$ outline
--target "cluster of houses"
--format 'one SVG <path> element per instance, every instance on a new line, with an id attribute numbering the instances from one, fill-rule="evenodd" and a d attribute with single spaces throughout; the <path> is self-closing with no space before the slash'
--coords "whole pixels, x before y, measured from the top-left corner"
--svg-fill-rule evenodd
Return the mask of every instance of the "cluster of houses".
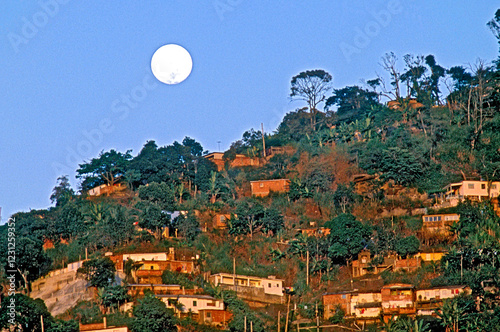
<path id="1" fill-rule="evenodd" d="M 327 293 L 323 295 L 322 300 L 324 307 L 324 319 L 328 319 L 334 315 L 338 307 L 344 311 L 346 319 L 352 320 L 359 324 L 365 325 L 379 322 L 381 314 L 386 322 L 392 317 L 396 317 L 400 315 L 417 316 L 431 316 L 435 315 L 436 310 L 442 306 L 443 300 L 452 298 L 462 293 L 470 294 L 471 290 L 468 286 L 463 285 L 434 287 L 422 289 L 417 289 L 411 284 L 394 283 L 383 286 L 380 290 L 356 290 L 339 292 Z"/>

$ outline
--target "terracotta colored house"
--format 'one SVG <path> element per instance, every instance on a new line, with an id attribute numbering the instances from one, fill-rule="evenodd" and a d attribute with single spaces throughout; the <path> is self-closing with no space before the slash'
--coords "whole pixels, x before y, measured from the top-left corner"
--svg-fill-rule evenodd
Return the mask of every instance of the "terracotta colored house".
<path id="1" fill-rule="evenodd" d="M 101 323 L 83 324 L 79 323 L 79 331 L 94 332 L 129 332 L 129 331 L 128 327 L 124 326 L 123 327 L 107 326 L 107 324 L 106 317 L 103 317 L 103 322 Z"/>
<path id="2" fill-rule="evenodd" d="M 380 264 L 374 265 L 371 264 L 372 259 L 371 258 L 371 254 L 369 250 L 362 250 L 358 255 L 358 260 L 354 260 L 351 265 L 353 277 L 359 277 L 365 275 L 369 273 L 378 274 L 386 270 L 393 268 L 397 257 L 390 256 L 388 257 L 384 257 L 384 260 Z"/>
<path id="3" fill-rule="evenodd" d="M 384 315 L 384 319 L 387 320 L 393 315 L 397 316 L 402 314 L 409 315 L 413 315 L 416 313 L 415 302 L 415 291 L 414 286 L 410 284 L 395 283 L 384 286 L 381 290 L 382 310 Z"/>
<path id="4" fill-rule="evenodd" d="M 136 272 L 135 270 L 135 276 L 138 282 L 144 284 L 162 284 L 162 275 L 165 270 L 188 274 L 198 272 L 198 271 L 195 267 L 195 262 L 191 260 L 185 261 L 170 260 L 168 261 L 141 261 L 142 265 Z"/>
<path id="5" fill-rule="evenodd" d="M 204 309 L 200 309 L 199 312 L 199 323 L 208 325 L 219 326 L 226 326 L 232 318 L 233 316 L 232 312 L 226 310 Z"/>
<path id="6" fill-rule="evenodd" d="M 276 179 L 274 180 L 266 180 L 252 181 L 250 182 L 251 186 L 251 192 L 253 196 L 262 197 L 268 196 L 271 192 L 284 193 L 290 190 L 290 179 Z"/>
<path id="7" fill-rule="evenodd" d="M 343 292 L 327 293 L 323 294 L 322 299 L 323 304 L 324 308 L 324 319 L 326 320 L 333 316 L 335 313 L 337 306 L 340 306 L 344 311 L 346 316 L 352 315 L 351 308 L 351 303 L 352 291 L 345 291 Z"/>
<path id="8" fill-rule="evenodd" d="M 226 229 L 228 226 L 228 221 L 230 220 L 231 216 L 230 214 L 216 214 L 212 219 L 213 224 L 213 228 L 218 229 Z"/>
<path id="9" fill-rule="evenodd" d="M 262 165 L 259 158 L 255 157 L 248 157 L 242 154 L 237 154 L 232 162 L 231 160 L 230 167 L 237 167 L 258 166 Z M 224 170 L 225 162 L 223 158 L 224 152 L 214 152 L 205 156 L 205 158 L 213 162 L 217 167 L 217 171 Z"/>
<path id="10" fill-rule="evenodd" d="M 320 228 L 316 228 L 300 229 L 299 231 L 301 234 L 309 236 L 322 237 L 329 235 L 331 230 L 328 228 L 322 227 L 318 227 Z"/>

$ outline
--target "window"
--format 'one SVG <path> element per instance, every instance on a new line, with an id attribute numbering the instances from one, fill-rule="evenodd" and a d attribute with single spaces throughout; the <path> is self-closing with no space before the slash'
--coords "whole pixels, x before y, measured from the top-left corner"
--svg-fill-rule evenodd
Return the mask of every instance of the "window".
<path id="1" fill-rule="evenodd" d="M 263 188 L 264 186 L 263 182 L 262 184 L 261 182 L 259 185 L 260 188 Z"/>
<path id="2" fill-rule="evenodd" d="M 206 315 L 207 318 L 211 318 L 211 312 L 207 312 Z"/>
<path id="3" fill-rule="evenodd" d="M 342 296 L 342 299 L 346 299 L 346 295 L 344 293 Z"/>
<path id="4" fill-rule="evenodd" d="M 193 307 L 196 307 L 197 305 L 197 301 L 193 301 Z"/>
<path id="5" fill-rule="evenodd" d="M 151 266 L 150 269 L 153 270 L 154 270 L 154 266 Z"/>
<path id="6" fill-rule="evenodd" d="M 491 187 L 491 189 L 497 189 L 497 185 L 496 184 L 492 184 Z"/>
<path id="7" fill-rule="evenodd" d="M 268 283 L 268 288 L 271 288 L 271 283 Z"/>
<path id="8" fill-rule="evenodd" d="M 481 189 L 486 189 L 486 185 L 485 184 L 481 184 Z"/>
<path id="9" fill-rule="evenodd" d="M 474 189 L 474 184 L 468 184 L 468 189 Z"/>

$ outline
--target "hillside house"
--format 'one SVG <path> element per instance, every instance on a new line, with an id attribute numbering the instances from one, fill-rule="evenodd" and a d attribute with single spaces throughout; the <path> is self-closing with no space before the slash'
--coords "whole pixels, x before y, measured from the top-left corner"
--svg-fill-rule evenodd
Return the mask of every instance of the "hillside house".
<path id="1" fill-rule="evenodd" d="M 266 180 L 252 181 L 250 182 L 251 186 L 251 190 L 252 196 L 263 197 L 268 196 L 271 192 L 280 193 L 284 193 L 290 190 L 290 179 L 275 179 L 273 180 Z"/>
<path id="2" fill-rule="evenodd" d="M 163 301 L 166 304 L 167 308 L 173 309 L 175 313 L 179 314 L 182 316 L 191 313 L 198 315 L 200 310 L 213 310 L 224 311 L 224 305 L 223 301 L 208 295 L 158 295 L 157 297 Z"/>
<path id="3" fill-rule="evenodd" d="M 149 284 L 154 283 L 158 284 L 162 283 L 162 275 L 164 271 L 169 271 L 188 274 L 193 273 L 199 272 L 197 267 L 195 265 L 195 261 L 191 260 L 187 261 L 170 260 L 166 261 L 156 261 L 153 260 L 149 261 L 141 261 L 142 265 L 136 271 L 131 274 L 140 284 Z"/>
<path id="4" fill-rule="evenodd" d="M 450 184 L 444 188 L 445 192 L 444 196 L 446 201 L 452 206 L 456 206 L 459 201 L 466 199 L 473 201 L 482 201 L 486 200 L 490 198 L 498 197 L 500 190 L 500 182 L 498 181 L 493 182 L 489 186 L 487 181 L 461 181 L 463 182 L 454 183 Z"/>
<path id="5" fill-rule="evenodd" d="M 261 165 L 260 159 L 256 157 L 248 157 L 242 154 L 236 154 L 235 158 L 230 163 L 230 167 L 240 167 L 257 166 Z M 206 159 L 212 161 L 216 166 L 218 171 L 224 170 L 225 165 L 225 161 L 223 157 L 224 153 L 222 152 L 213 152 L 205 156 Z"/>
<path id="6" fill-rule="evenodd" d="M 435 214 L 433 215 L 426 215 L 422 216 L 423 223 L 422 228 L 423 231 L 430 234 L 437 234 L 448 235 L 449 233 L 448 229 L 454 222 L 458 222 L 460 219 L 460 214 Z"/>
<path id="7" fill-rule="evenodd" d="M 127 326 L 120 327 L 112 326 L 107 326 L 107 322 L 106 317 L 103 317 L 103 322 L 101 323 L 83 324 L 79 323 L 79 331 L 92 332 L 129 332 L 129 330 Z"/>
<path id="8" fill-rule="evenodd" d="M 123 183 L 115 183 L 115 184 L 111 186 L 106 184 L 101 185 L 93 188 L 87 191 L 88 196 L 98 197 L 104 195 L 110 196 L 108 195 L 115 193 L 120 193 L 126 190 L 127 186 Z"/>
<path id="9" fill-rule="evenodd" d="M 392 269 L 396 261 L 396 257 L 392 256 L 383 257 L 383 261 L 377 264 L 373 264 L 372 261 L 371 254 L 369 250 L 362 250 L 358 255 L 358 260 L 354 260 L 351 264 L 352 273 L 353 277 L 359 277 L 365 275 L 369 273 L 377 274 L 381 273 L 386 270 Z"/>
<path id="10" fill-rule="evenodd" d="M 177 294 L 175 295 L 181 294 L 185 294 L 186 290 L 179 285 L 155 284 L 129 284 L 125 287 L 127 287 L 127 294 L 134 297 L 143 296 L 146 291 L 150 291 L 156 295 Z"/>
<path id="11" fill-rule="evenodd" d="M 458 285 L 456 286 L 443 286 L 424 289 L 420 289 L 416 291 L 416 303 L 417 315 L 435 315 L 435 310 L 441 307 L 444 299 L 448 299 L 457 296 L 462 293 L 469 294 L 471 293 L 471 289 L 467 286 L 463 285 Z"/>
<path id="12" fill-rule="evenodd" d="M 230 220 L 231 216 L 230 214 L 216 214 L 212 219 L 213 228 L 216 229 L 226 229 L 228 226 L 228 221 Z"/>
<path id="13" fill-rule="evenodd" d="M 241 275 L 237 275 L 226 273 L 219 273 L 210 276 L 209 279 L 215 286 L 221 285 L 220 286 L 225 289 L 235 290 L 238 296 L 244 300 L 265 303 L 284 303 L 283 280 L 270 276 L 267 278 Z"/>
<path id="14" fill-rule="evenodd" d="M 407 284 L 395 283 L 384 286 L 381 290 L 382 311 L 386 319 L 393 315 L 397 316 L 400 315 L 413 315 L 416 313 L 415 304 L 415 290 L 413 285 Z"/>
<path id="15" fill-rule="evenodd" d="M 318 237 L 323 237 L 328 235 L 329 234 L 330 234 L 331 229 L 323 227 L 318 227 L 320 228 L 314 228 L 298 229 L 298 232 L 309 237 L 311 236 Z"/>
<path id="16" fill-rule="evenodd" d="M 352 316 L 356 317 L 356 321 L 359 323 L 367 324 L 377 322 L 381 312 L 382 304 L 382 300 L 380 291 L 362 291 L 353 292 L 351 296 L 350 311 Z"/>
<path id="17" fill-rule="evenodd" d="M 231 320 L 233 316 L 232 312 L 226 310 L 204 309 L 200 309 L 199 312 L 199 323 L 202 324 L 217 326 L 226 326 Z"/>
<path id="18" fill-rule="evenodd" d="M 426 263 L 429 262 L 439 262 L 446 253 L 447 252 L 421 252 L 414 255 L 415 258 L 419 258 L 421 261 Z"/>
<path id="19" fill-rule="evenodd" d="M 281 154 L 285 154 L 290 155 L 294 153 L 295 153 L 296 149 L 290 146 L 282 146 L 278 147 L 270 147 L 265 150 L 266 152 L 266 159 L 269 159 L 276 155 Z"/>
<path id="20" fill-rule="evenodd" d="M 338 306 L 344 311 L 346 316 L 352 316 L 351 307 L 351 295 L 352 297 L 351 291 L 345 291 L 341 292 L 326 293 L 322 295 L 322 301 L 324 308 L 324 319 L 326 320 L 335 315 L 336 310 Z"/>

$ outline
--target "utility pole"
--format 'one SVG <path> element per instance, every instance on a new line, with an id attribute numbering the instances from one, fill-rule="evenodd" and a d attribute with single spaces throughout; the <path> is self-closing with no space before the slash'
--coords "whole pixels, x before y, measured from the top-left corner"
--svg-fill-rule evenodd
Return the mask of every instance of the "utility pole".
<path id="1" fill-rule="evenodd" d="M 263 155 L 265 159 L 266 157 L 266 152 L 265 139 L 264 132 L 263 123 L 261 123 L 261 131 L 262 135 L 263 147 Z"/>
<path id="2" fill-rule="evenodd" d="M 280 329 L 280 311 L 278 311 L 278 320 L 277 324 L 278 328 L 277 327 L 277 332 L 281 332 Z"/>
<path id="3" fill-rule="evenodd" d="M 233 257 L 233 281 L 234 289 L 235 293 L 237 291 L 236 280 L 236 274 L 235 261 L 235 257 Z"/>
<path id="4" fill-rule="evenodd" d="M 43 315 L 40 316 L 41 322 L 41 328 L 42 332 L 44 332 L 44 328 Z"/>
<path id="5" fill-rule="evenodd" d="M 244 332 L 247 332 L 247 318 L 248 317 L 244 316 Z"/>
<path id="6" fill-rule="evenodd" d="M 288 332 L 288 328 L 289 314 L 290 298 L 290 294 L 288 294 L 288 298 L 287 311 L 286 319 L 285 332 Z"/>
<path id="7" fill-rule="evenodd" d="M 317 331 L 317 332 L 321 331 L 319 329 L 319 322 L 318 309 L 318 305 L 316 302 L 316 307 L 315 311 L 316 315 Z"/>
<path id="8" fill-rule="evenodd" d="M 307 256 L 306 261 L 306 284 L 308 287 L 309 283 L 309 251 L 307 251 L 306 258 Z"/>

